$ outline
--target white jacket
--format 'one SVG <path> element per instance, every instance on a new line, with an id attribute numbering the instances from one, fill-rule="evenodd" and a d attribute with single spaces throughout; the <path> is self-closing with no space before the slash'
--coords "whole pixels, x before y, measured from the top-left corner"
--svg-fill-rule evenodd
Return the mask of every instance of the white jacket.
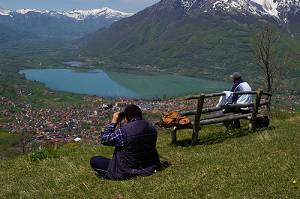
<path id="1" fill-rule="evenodd" d="M 250 94 L 243 94 L 245 95 L 240 95 L 236 103 L 237 104 L 248 104 L 253 103 L 253 96 Z M 251 87 L 250 86 L 247 82 L 242 82 L 244 83 L 239 84 L 234 91 L 235 92 L 243 92 L 252 91 Z"/>
<path id="2" fill-rule="evenodd" d="M 219 107 L 232 103 L 233 92 L 229 91 L 224 91 L 225 95 L 220 97 L 218 104 L 217 103 L 216 107 Z"/>

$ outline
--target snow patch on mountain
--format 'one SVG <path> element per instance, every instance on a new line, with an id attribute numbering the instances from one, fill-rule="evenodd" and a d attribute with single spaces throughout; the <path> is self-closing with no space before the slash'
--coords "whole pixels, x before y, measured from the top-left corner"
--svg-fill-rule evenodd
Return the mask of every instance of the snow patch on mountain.
<path id="1" fill-rule="evenodd" d="M 192 9 L 197 9 L 204 7 L 203 12 L 205 13 L 219 11 L 223 12 L 230 13 L 240 14 L 245 16 L 250 15 L 255 15 L 261 17 L 267 16 L 275 18 L 279 21 L 286 22 L 286 17 L 288 12 L 293 11 L 300 9 L 300 0 L 178 0 L 181 4 L 181 5 L 187 13 Z"/>
<path id="2" fill-rule="evenodd" d="M 45 10 L 31 9 L 23 8 L 25 9 L 21 9 L 15 11 L 17 12 L 15 13 L 24 14 L 22 15 L 27 14 L 31 12 L 34 13 L 47 14 L 51 11 Z"/>
<path id="3" fill-rule="evenodd" d="M 185 10 L 185 11 L 189 11 L 192 6 L 198 1 L 196 0 L 181 0 L 181 4 Z"/>
<path id="4" fill-rule="evenodd" d="M 277 7 L 278 9 L 278 1 L 274 0 L 252 0 L 252 2 L 254 2 L 261 6 L 267 14 L 268 14 L 275 17 L 279 18 L 278 12 Z"/>
<path id="5" fill-rule="evenodd" d="M 265 15 L 269 15 L 274 17 L 279 18 L 278 13 L 277 6 L 278 8 L 278 2 L 273 2 L 273 0 L 217 0 L 213 5 L 213 9 L 218 10 L 229 11 L 233 9 L 239 10 L 242 14 L 247 14 L 246 11 L 248 11 L 252 14 L 261 16 Z"/>
<path id="6" fill-rule="evenodd" d="M 103 16 L 108 19 L 115 18 L 122 18 L 131 16 L 134 13 L 126 13 L 119 11 L 110 9 L 110 8 L 105 7 L 105 8 L 98 9 L 84 10 L 75 10 L 66 12 L 62 12 L 61 14 L 71 18 L 73 18 L 77 20 L 84 20 L 88 18 L 94 17 L 98 17 Z"/>
<path id="7" fill-rule="evenodd" d="M 0 16 L 11 16 L 11 11 L 9 10 L 4 9 L 0 8 Z"/>

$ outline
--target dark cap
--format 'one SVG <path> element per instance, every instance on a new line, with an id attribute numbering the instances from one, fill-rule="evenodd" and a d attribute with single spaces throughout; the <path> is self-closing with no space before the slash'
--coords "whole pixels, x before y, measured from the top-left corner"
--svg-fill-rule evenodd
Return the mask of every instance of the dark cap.
<path id="1" fill-rule="evenodd" d="M 239 72 L 235 72 L 231 75 L 230 76 L 231 78 L 235 80 L 236 79 L 240 79 L 242 77 L 240 73 Z"/>

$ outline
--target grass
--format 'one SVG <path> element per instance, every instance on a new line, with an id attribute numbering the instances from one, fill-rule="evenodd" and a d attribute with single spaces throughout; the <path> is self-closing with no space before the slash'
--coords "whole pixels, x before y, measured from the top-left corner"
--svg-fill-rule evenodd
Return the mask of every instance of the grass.
<path id="1" fill-rule="evenodd" d="M 19 145 L 21 138 L 19 135 L 15 134 L 11 134 L 7 132 L 0 129 L 0 160 L 3 159 L 11 158 L 20 154 Z M 1 119 L 0 117 L 0 121 L 1 123 Z"/>
<path id="2" fill-rule="evenodd" d="M 113 149 L 109 147 L 71 144 L 65 145 L 57 149 L 54 156 L 49 155 L 39 161 L 31 161 L 35 153 L 0 162 L 0 198 L 300 198 L 300 192 L 300 136 L 299 132 L 300 126 L 300 114 L 278 115 L 273 120 L 270 128 L 260 130 L 252 133 L 246 130 L 225 132 L 223 126 L 212 126 L 203 128 L 199 145 L 192 147 L 187 144 L 192 132 L 186 131 L 180 132 L 178 136 L 179 143 L 176 147 L 170 144 L 168 131 L 160 131 L 157 148 L 163 160 L 167 160 L 172 166 L 150 177 L 141 177 L 127 181 L 109 181 L 97 178 L 89 167 L 89 158 L 94 155 L 112 156 Z"/>

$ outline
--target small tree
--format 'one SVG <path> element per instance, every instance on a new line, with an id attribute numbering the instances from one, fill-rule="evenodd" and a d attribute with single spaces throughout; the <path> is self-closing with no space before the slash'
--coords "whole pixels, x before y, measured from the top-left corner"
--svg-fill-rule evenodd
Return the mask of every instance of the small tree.
<path id="1" fill-rule="evenodd" d="M 275 31 L 273 30 L 271 26 L 266 26 L 263 30 L 256 35 L 255 38 L 254 55 L 258 65 L 259 65 L 261 70 L 264 81 L 265 84 L 268 92 L 272 93 L 273 91 L 273 85 L 274 79 L 276 75 L 279 71 L 279 65 L 276 60 L 277 56 L 277 53 L 275 45 L 279 38 Z"/>

